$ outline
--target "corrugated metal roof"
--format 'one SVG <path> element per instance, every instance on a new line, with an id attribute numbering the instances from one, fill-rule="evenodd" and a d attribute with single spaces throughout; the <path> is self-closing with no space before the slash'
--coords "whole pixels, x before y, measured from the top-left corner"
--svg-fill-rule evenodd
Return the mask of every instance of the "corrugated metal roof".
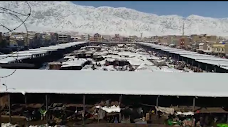
<path id="1" fill-rule="evenodd" d="M 141 44 L 153 47 L 153 48 L 160 49 L 164 51 L 166 51 L 172 53 L 179 54 L 179 55 L 184 57 L 193 59 L 197 61 L 202 62 L 207 64 L 218 65 L 228 66 L 228 59 L 225 59 L 209 55 L 196 53 L 197 52 L 185 51 L 187 50 L 173 48 L 160 45 L 156 45 L 151 43 L 145 43 L 141 42 L 137 44 Z M 211 62 L 211 60 L 215 61 L 217 62 Z M 226 65 L 223 64 L 225 63 Z"/>
<path id="2" fill-rule="evenodd" d="M 228 74 L 212 73 L 180 73 L 158 72 L 133 72 L 91 71 L 49 70 L 17 70 L 15 74 L 7 78 L 1 79 L 1 84 L 6 84 L 10 88 L 15 88 L 15 90 L 9 88 L 8 92 L 46 93 L 79 94 L 120 94 L 143 95 L 160 95 L 183 96 L 198 96 L 221 97 L 228 97 L 227 88 L 228 90 L 227 80 Z M 13 70 L 7 69 L 0 69 L 0 76 L 4 76 L 13 72 Z M 0 84 L 0 92 L 5 92 L 5 87 Z"/>
<path id="3" fill-rule="evenodd" d="M 0 59 L 0 63 L 8 63 L 13 62 L 17 60 L 21 60 L 26 59 L 31 57 L 29 56 L 24 55 L 26 56 L 18 56 L 17 58 L 16 54 L 12 56 L 15 56 L 13 57 L 8 57 L 2 58 Z"/>
<path id="4" fill-rule="evenodd" d="M 69 43 L 60 44 L 56 45 L 47 47 L 43 47 L 35 49 L 31 49 L 26 51 L 13 52 L 15 53 L 12 55 L 13 54 L 8 54 L 9 57 L 6 58 L 6 56 L 5 58 L 6 55 L 1 55 L 0 54 L 0 58 L 2 57 L 1 56 L 4 57 L 5 57 L 4 59 L 0 59 L 0 62 L 1 63 L 6 63 L 13 62 L 12 60 L 16 61 L 15 60 L 17 59 L 13 58 L 10 58 L 11 56 L 15 56 L 15 55 L 19 57 L 20 57 L 21 60 L 24 59 L 28 58 L 23 56 L 27 55 L 25 56 L 30 56 L 34 55 L 47 53 L 49 51 L 55 51 L 59 49 L 65 49 L 65 48 L 81 44 L 86 43 L 88 42 L 71 42 Z"/>

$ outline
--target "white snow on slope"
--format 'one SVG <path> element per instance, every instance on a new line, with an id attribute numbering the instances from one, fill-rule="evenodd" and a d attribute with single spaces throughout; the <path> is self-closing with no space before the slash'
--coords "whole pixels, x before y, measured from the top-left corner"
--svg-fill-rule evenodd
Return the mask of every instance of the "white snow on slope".
<path id="1" fill-rule="evenodd" d="M 67 32 L 73 31 L 81 33 L 88 33 L 92 34 L 98 32 L 98 33 L 108 35 L 106 34 L 112 35 L 118 33 L 122 35 L 135 35 L 140 36 L 140 33 L 143 33 L 143 36 L 164 35 L 181 35 L 182 25 L 184 18 L 180 16 L 175 15 L 159 16 L 158 15 L 140 12 L 132 9 L 125 8 L 99 7 L 97 8 L 89 6 L 85 6 L 77 5 L 71 2 L 67 2 L 51 1 L 52 2 L 44 1 L 40 2 L 34 1 L 29 1 L 32 8 L 32 16 L 25 22 L 29 30 L 40 31 L 69 31 Z M 219 19 L 199 16 L 195 15 L 189 15 L 185 20 L 185 34 L 205 34 L 225 36 L 228 34 L 228 18 L 223 18 Z M 28 7 L 25 2 L 11 1 L 4 2 L 0 1 L 0 7 L 4 7 L 12 9 L 18 12 L 24 13 L 28 13 Z M 1 23 L 12 28 L 21 23 L 12 18 L 12 16 L 0 13 L 0 23 Z M 19 30 L 25 30 L 21 26 Z M 0 27 L 0 30 L 4 30 L 4 28 Z M 26 18 L 21 16 L 19 17 Z"/>

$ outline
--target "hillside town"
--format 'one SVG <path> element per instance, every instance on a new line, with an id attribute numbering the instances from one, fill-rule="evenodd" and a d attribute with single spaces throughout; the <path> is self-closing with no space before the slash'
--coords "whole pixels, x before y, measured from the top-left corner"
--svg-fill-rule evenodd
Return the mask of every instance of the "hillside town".
<path id="1" fill-rule="evenodd" d="M 31 49 L 53 45 L 58 44 L 70 42 L 82 41 L 95 42 L 153 42 L 162 45 L 176 48 L 181 49 L 197 52 L 205 54 L 215 55 L 221 57 L 227 57 L 228 51 L 228 41 L 224 38 L 219 36 L 203 34 L 199 35 L 192 35 L 188 36 L 184 35 L 175 35 L 159 36 L 143 37 L 143 33 L 140 34 L 140 36 L 130 36 L 126 37 L 119 34 L 111 35 L 103 35 L 96 33 L 93 35 L 81 35 L 77 33 L 66 34 L 62 33 L 55 33 L 51 32 L 37 33 L 33 31 L 29 31 L 28 34 L 26 33 L 13 32 L 9 34 L 10 33 L 0 33 L 0 52 L 5 54 L 9 53 L 13 51 Z"/>

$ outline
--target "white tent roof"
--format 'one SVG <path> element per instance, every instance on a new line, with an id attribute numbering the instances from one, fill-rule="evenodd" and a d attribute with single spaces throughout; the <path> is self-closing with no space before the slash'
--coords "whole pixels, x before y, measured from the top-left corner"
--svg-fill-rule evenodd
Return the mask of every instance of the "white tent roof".
<path id="1" fill-rule="evenodd" d="M 77 94 L 121 94 L 144 95 L 160 95 L 183 96 L 199 96 L 222 97 L 228 97 L 227 88 L 228 90 L 227 80 L 228 74 L 212 73 L 186 73 L 152 72 L 126 72 L 87 71 L 48 70 L 17 70 L 15 74 L 7 78 L 0 79 L 0 84 L 8 85 L 8 92 L 35 93 L 54 93 Z M 10 69 L 0 69 L 0 76 L 4 76 L 9 74 L 14 71 Z M 0 92 L 6 92 L 4 86 L 0 85 Z"/>

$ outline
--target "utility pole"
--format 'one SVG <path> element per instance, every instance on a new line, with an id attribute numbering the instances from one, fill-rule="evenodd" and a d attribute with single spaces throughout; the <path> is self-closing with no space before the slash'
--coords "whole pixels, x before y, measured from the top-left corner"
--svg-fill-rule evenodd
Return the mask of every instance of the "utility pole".
<path id="1" fill-rule="evenodd" d="M 182 33 L 182 36 L 184 36 L 185 24 L 183 19 Z"/>
<path id="2" fill-rule="evenodd" d="M 181 48 L 184 47 L 184 42 L 185 44 L 184 40 L 185 42 L 184 35 L 184 31 L 185 27 L 184 29 L 185 25 L 184 20 L 183 21 L 182 32 L 182 36 L 180 44 L 182 44 L 180 46 Z"/>

